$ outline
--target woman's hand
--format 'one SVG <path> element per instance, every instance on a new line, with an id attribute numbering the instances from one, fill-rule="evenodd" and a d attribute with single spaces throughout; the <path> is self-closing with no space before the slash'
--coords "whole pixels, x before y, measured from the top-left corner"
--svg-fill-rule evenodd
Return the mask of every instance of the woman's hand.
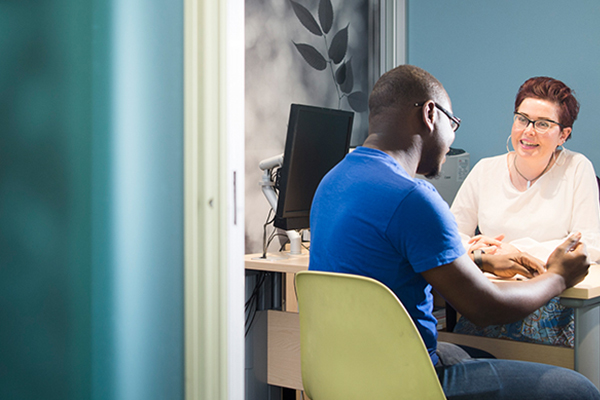
<path id="1" fill-rule="evenodd" d="M 498 255 L 505 254 L 512 254 L 517 253 L 520 251 L 515 247 L 510 244 L 502 242 L 505 236 L 502 234 L 494 238 L 489 237 L 484 235 L 477 235 L 471 238 L 468 243 L 472 245 L 468 248 L 468 253 L 471 253 L 475 250 L 480 249 L 486 254 Z"/>

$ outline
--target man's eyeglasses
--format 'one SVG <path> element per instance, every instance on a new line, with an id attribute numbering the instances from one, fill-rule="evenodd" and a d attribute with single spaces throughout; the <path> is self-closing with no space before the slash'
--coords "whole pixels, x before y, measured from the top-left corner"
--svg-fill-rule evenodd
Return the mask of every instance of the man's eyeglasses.
<path id="1" fill-rule="evenodd" d="M 526 129 L 532 123 L 534 129 L 537 133 L 542 134 L 546 133 L 552 126 L 553 123 L 559 126 L 564 130 L 565 126 L 557 122 L 550 120 L 545 119 L 535 120 L 535 121 L 528 118 L 524 115 L 518 112 L 514 112 L 514 124 L 515 128 L 522 129 Z"/>
<path id="2" fill-rule="evenodd" d="M 460 126 L 461 120 L 461 119 L 455 116 L 449 111 L 444 108 L 435 102 L 434 103 L 435 107 L 437 108 L 445 114 L 450 120 L 451 126 L 454 132 L 456 132 Z M 422 103 L 415 103 L 415 107 L 420 107 L 424 105 L 426 103 L 424 102 Z"/>

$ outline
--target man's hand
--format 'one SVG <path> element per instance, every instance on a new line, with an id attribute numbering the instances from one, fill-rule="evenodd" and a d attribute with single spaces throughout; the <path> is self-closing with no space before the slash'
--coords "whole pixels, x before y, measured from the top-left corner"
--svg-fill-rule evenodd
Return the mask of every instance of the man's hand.
<path id="1" fill-rule="evenodd" d="M 483 269 L 484 272 L 488 272 L 502 278 L 511 278 L 518 274 L 528 278 L 531 278 L 547 271 L 542 261 L 524 252 L 516 252 L 518 253 L 504 254 L 498 254 L 492 255 L 484 254 L 482 255 Z"/>
<path id="2" fill-rule="evenodd" d="M 548 272 L 553 272 L 563 277 L 567 288 L 571 287 L 582 281 L 588 273 L 590 263 L 587 256 L 587 252 L 584 244 L 580 242 L 581 237 L 581 233 L 576 233 L 571 235 L 560 245 L 555 249 L 548 259 L 546 267 Z"/>

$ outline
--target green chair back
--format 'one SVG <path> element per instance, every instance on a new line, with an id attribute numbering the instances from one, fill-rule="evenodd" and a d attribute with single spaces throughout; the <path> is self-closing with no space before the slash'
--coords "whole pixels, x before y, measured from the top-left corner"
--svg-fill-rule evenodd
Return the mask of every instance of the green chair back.
<path id="1" fill-rule="evenodd" d="M 299 309 L 301 344 L 301 362 L 303 386 L 307 395 L 311 400 L 394 399 L 446 399 L 425 346 L 418 331 L 409 315 L 393 292 L 378 281 L 357 275 L 310 271 L 298 272 L 295 278 Z"/>

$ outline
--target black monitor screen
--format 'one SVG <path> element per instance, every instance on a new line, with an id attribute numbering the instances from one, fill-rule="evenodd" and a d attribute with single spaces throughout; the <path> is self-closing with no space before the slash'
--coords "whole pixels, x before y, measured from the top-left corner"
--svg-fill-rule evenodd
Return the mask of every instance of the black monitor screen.
<path id="1" fill-rule="evenodd" d="M 309 217 L 312 200 L 318 185 L 326 173 L 345 157 L 349 149 L 354 113 L 347 111 L 292 104 L 290 114 L 283 162 L 278 180 L 279 192 L 278 202 L 274 225 L 279 228 L 286 230 L 309 228 Z"/>

